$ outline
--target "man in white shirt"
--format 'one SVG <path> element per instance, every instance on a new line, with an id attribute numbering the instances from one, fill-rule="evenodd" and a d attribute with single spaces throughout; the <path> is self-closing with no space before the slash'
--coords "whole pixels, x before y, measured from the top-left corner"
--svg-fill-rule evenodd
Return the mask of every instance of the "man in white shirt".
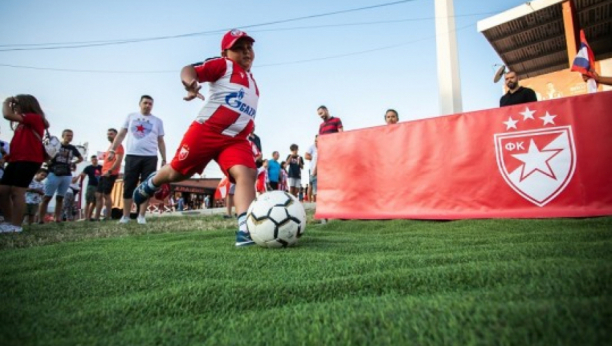
<path id="1" fill-rule="evenodd" d="M 162 159 L 161 166 L 166 165 L 166 150 L 165 146 L 163 121 L 151 113 L 154 101 L 151 96 L 143 95 L 140 100 L 140 112 L 129 114 L 115 138 L 107 156 L 107 160 L 113 160 L 116 150 L 129 132 L 125 150 L 124 187 L 123 196 L 124 202 L 123 215 L 119 222 L 123 224 L 129 222 L 132 205 L 132 195 L 139 182 L 144 180 L 157 170 L 157 153 L 159 149 Z M 148 203 L 142 203 L 138 212 L 139 214 L 137 220 L 139 224 L 146 224 L 145 214 Z"/>
<path id="2" fill-rule="evenodd" d="M 318 154 L 317 150 L 318 134 L 315 137 L 315 143 L 312 145 L 310 147 L 305 154 L 305 159 L 310 161 L 309 176 L 309 181 L 307 194 L 308 196 L 308 200 L 312 202 L 316 202 L 317 186 L 317 169 L 316 171 L 317 163 L 317 158 Z"/>

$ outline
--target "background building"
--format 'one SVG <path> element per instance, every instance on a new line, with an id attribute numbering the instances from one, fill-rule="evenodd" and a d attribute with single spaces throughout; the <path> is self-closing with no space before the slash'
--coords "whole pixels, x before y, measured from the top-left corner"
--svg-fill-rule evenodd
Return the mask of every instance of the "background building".
<path id="1" fill-rule="evenodd" d="M 516 72 L 520 76 L 522 86 L 533 89 L 540 100 L 583 94 L 587 93 L 586 84 L 579 73 L 569 71 L 580 45 L 580 29 L 584 30 L 588 42 L 594 53 L 596 62 L 595 69 L 601 75 L 612 76 L 612 0 L 534 0 L 478 22 L 478 29 L 490 43 L 508 69 Z M 599 90 L 612 90 L 610 86 L 599 86 Z"/>

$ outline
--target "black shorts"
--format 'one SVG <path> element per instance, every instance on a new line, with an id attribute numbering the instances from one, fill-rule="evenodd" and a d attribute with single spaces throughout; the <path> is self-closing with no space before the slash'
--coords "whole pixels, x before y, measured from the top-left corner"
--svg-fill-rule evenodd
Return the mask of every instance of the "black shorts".
<path id="1" fill-rule="evenodd" d="M 101 176 L 97 187 L 96 192 L 101 194 L 108 195 L 112 192 L 114 185 L 115 182 L 118 177 L 117 175 L 111 175 L 109 176 Z"/>
<path id="2" fill-rule="evenodd" d="M 0 185 L 5 185 L 19 187 L 24 188 L 28 188 L 37 171 L 41 168 L 41 163 L 32 162 L 28 161 L 18 161 L 16 162 L 10 162 L 5 169 L 4 174 L 0 182 Z"/>
<path id="3" fill-rule="evenodd" d="M 123 199 L 131 199 L 134 191 L 139 181 L 143 181 L 152 173 L 156 171 L 157 167 L 157 156 L 148 156 L 126 155 L 124 171 L 124 186 Z"/>
<path id="4" fill-rule="evenodd" d="M 273 191 L 274 190 L 278 190 L 278 182 L 269 182 L 269 184 Z"/>

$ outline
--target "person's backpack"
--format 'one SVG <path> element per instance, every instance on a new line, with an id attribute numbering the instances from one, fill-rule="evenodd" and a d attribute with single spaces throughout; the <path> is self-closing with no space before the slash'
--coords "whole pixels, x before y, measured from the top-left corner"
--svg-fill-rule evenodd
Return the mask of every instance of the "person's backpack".
<path id="1" fill-rule="evenodd" d="M 61 143 L 59 139 L 55 136 L 50 135 L 49 131 L 45 129 L 45 137 L 41 138 L 39 134 L 33 129 L 31 129 L 34 134 L 38 139 L 41 143 L 43 147 L 43 152 L 45 156 L 45 161 L 51 160 L 56 156 L 59 151 L 61 147 Z"/>

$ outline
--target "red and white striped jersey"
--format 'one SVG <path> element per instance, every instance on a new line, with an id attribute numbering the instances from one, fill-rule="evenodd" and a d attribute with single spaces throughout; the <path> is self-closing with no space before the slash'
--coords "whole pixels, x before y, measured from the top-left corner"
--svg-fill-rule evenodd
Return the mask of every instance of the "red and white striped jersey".
<path id="1" fill-rule="evenodd" d="M 212 131 L 233 137 L 246 137 L 252 130 L 258 104 L 259 92 L 255 81 L 251 73 L 246 71 L 238 64 L 227 58 L 220 58 L 207 61 L 200 65 L 195 67 L 199 82 L 210 82 L 209 94 L 201 111 L 196 119 L 200 123 L 207 125 Z"/>

